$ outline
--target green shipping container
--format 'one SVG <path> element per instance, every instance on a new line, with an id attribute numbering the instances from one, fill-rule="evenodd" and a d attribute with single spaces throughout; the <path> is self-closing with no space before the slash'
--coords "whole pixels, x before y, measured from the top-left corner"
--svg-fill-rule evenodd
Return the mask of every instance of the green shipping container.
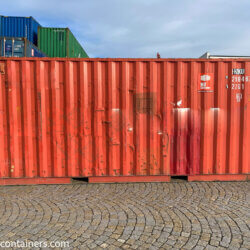
<path id="1" fill-rule="evenodd" d="M 57 28 L 39 27 L 38 30 L 38 48 L 43 52 L 50 57 L 58 57 L 81 58 L 88 58 L 88 55 L 74 36 L 70 30 L 71 29 L 65 28 Z"/>

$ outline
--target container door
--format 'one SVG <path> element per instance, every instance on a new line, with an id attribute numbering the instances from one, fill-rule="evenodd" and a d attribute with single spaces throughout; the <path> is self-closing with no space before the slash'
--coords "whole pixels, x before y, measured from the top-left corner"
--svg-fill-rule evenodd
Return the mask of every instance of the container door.
<path id="1" fill-rule="evenodd" d="M 25 50 L 24 45 L 25 45 L 23 40 L 15 40 L 14 43 L 14 57 L 24 57 L 25 55 Z"/>
<path id="2" fill-rule="evenodd" d="M 13 55 L 13 43 L 12 39 L 7 39 L 9 40 L 5 40 L 4 49 L 4 56 L 7 57 L 12 57 Z"/>

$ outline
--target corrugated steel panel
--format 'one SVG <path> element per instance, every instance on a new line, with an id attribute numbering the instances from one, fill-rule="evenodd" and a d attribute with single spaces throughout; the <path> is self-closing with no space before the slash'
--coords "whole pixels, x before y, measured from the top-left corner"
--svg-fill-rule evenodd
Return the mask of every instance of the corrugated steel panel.
<path id="1" fill-rule="evenodd" d="M 250 61 L 208 60 L 196 59 L 192 60 L 152 59 L 91 59 L 79 60 L 39 59 L 21 60 L 8 59 L 0 61 L 1 70 L 0 83 L 0 178 L 42 177 L 125 176 L 189 175 L 230 174 L 249 174 L 250 164 L 250 86 Z"/>
<path id="2" fill-rule="evenodd" d="M 70 29 L 67 28 L 68 36 L 68 57 L 71 58 L 88 58 L 88 56 L 87 54 L 73 34 Z"/>
<path id="3" fill-rule="evenodd" d="M 28 39 L 29 41 L 35 45 L 37 45 L 37 39 L 38 27 L 41 25 L 32 17 L 24 17 L 4 16 L 0 16 L 0 36 L 11 37 L 24 37 Z"/>
<path id="4" fill-rule="evenodd" d="M 46 57 L 46 55 L 42 52 L 34 45 L 25 38 L 7 37 L 0 37 L 0 57 Z"/>
<path id="5" fill-rule="evenodd" d="M 38 32 L 38 45 L 39 49 L 45 53 L 50 57 L 60 57 L 81 58 L 88 58 L 88 56 L 80 44 L 69 29 L 67 28 L 57 28 L 39 27 Z"/>

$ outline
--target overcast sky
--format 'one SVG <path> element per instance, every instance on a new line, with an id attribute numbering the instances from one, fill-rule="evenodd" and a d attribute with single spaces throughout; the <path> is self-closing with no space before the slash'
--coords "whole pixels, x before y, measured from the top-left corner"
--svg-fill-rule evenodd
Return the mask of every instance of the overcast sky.
<path id="1" fill-rule="evenodd" d="M 61 27 L 69 27 L 88 53 L 90 57 L 155 57 L 158 51 L 162 57 L 199 57 L 208 50 L 211 54 L 250 55 L 250 0 L 7 0 L 0 0 L 1 11 L 0 15 L 32 16 L 44 26 Z"/>

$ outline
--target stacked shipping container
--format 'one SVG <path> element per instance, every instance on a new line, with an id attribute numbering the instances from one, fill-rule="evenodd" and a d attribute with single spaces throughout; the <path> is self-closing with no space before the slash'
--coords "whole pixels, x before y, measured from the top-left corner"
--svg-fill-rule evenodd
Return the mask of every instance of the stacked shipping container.
<path id="1" fill-rule="evenodd" d="M 42 57 L 47 56 L 43 53 L 36 47 L 37 43 L 38 27 L 41 25 L 32 17 L 14 17 L 0 16 L 0 56 L 3 57 Z"/>
<path id="2" fill-rule="evenodd" d="M 12 17 L 0 16 L 0 36 L 2 44 L 2 48 L 0 56 L 6 56 L 10 55 L 23 57 L 25 56 L 29 57 L 29 56 L 34 54 L 38 57 L 42 57 L 46 55 L 50 57 L 60 57 L 83 58 L 87 58 L 88 56 L 80 44 L 68 28 L 44 28 L 32 17 Z M 28 39 L 29 42 L 25 42 L 23 39 L 23 45 L 20 47 L 24 47 L 28 50 L 24 53 L 14 52 L 15 50 L 14 44 L 20 44 L 20 38 L 24 39 Z M 39 51 L 36 47 L 34 47 L 38 45 L 41 51 Z M 11 45 L 13 45 L 13 51 Z M 11 53 L 8 50 L 11 49 Z M 7 48 L 6 52 L 5 48 Z"/>
<path id="3" fill-rule="evenodd" d="M 26 38 L 32 43 L 37 46 L 37 37 L 38 27 L 41 25 L 32 17 L 22 17 L 4 16 L 0 16 L 0 36 L 3 37 L 19 37 Z"/>
<path id="4" fill-rule="evenodd" d="M 80 44 L 69 29 L 67 28 L 57 28 L 39 27 L 38 32 L 38 46 L 40 50 L 44 52 L 50 57 L 60 57 L 81 58 L 88 58 L 88 56 Z"/>
<path id="5" fill-rule="evenodd" d="M 0 37 L 0 56 L 5 57 L 47 57 L 45 56 L 47 55 L 42 52 L 33 44 L 28 40 L 26 38 L 22 38 L 18 37 L 19 38 Z"/>

